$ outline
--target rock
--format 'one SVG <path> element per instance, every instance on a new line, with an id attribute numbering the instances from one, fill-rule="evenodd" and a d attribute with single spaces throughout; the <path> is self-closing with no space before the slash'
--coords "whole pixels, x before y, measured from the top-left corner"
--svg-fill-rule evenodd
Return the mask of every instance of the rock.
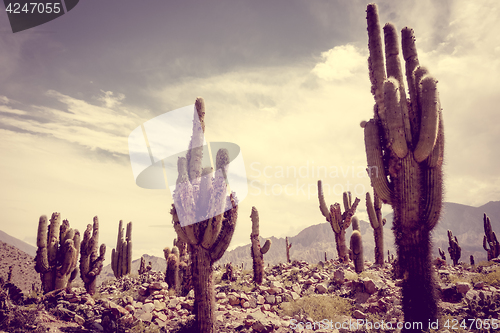
<path id="1" fill-rule="evenodd" d="M 268 295 L 265 297 L 266 303 L 271 304 L 275 304 L 276 302 L 276 297 L 273 295 Z"/>
<path id="2" fill-rule="evenodd" d="M 356 319 L 366 319 L 367 317 L 367 315 L 359 310 L 355 310 L 353 313 L 353 317 Z"/>
<path id="3" fill-rule="evenodd" d="M 316 291 L 320 294 L 322 294 L 327 293 L 328 289 L 327 288 L 324 284 L 318 284 L 316 287 Z"/>
<path id="4" fill-rule="evenodd" d="M 76 314 L 74 317 L 74 320 L 77 324 L 82 325 L 85 323 L 85 319 L 82 317 Z"/>
<path id="5" fill-rule="evenodd" d="M 458 284 L 457 282 L 456 288 L 458 293 L 465 294 L 471 289 L 471 285 L 468 283 L 463 282 L 459 282 Z"/>
<path id="6" fill-rule="evenodd" d="M 377 289 L 377 287 L 374 282 L 373 280 L 369 279 L 365 279 L 363 282 L 364 287 L 366 292 L 371 295 L 375 293 Z"/>

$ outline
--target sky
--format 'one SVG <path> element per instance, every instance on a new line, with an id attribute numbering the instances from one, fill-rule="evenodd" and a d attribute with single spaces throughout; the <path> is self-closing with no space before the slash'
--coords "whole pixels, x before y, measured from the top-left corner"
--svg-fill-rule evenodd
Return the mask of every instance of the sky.
<path id="1" fill-rule="evenodd" d="M 316 180 L 323 179 L 327 205 L 342 201 L 342 192 L 348 190 L 361 199 L 357 214 L 366 220 L 365 193 L 372 190 L 367 176 L 363 131 L 359 123 L 372 117 L 374 100 L 370 92 L 367 62 L 366 2 L 310 0 L 240 1 L 84 0 L 68 13 L 46 24 L 13 34 L 4 11 L 0 16 L 0 230 L 35 246 L 38 217 L 58 212 L 82 233 L 96 214 L 100 222 L 100 243 L 107 243 L 107 264 L 116 241 L 119 220 L 133 223 L 133 258 L 139 258 L 143 254 L 162 256 L 162 249 L 176 238 L 169 212 L 173 200 L 169 191 L 140 188 L 136 185 L 129 156 L 128 135 L 146 121 L 170 111 L 193 104 L 199 95 L 206 101 L 205 137 L 208 142 L 232 142 L 240 147 L 248 181 L 248 196 L 239 204 L 238 221 L 230 249 L 249 243 L 252 205 L 260 212 L 260 236 L 292 237 L 307 226 L 326 222 L 318 207 Z M 408 26 L 414 28 L 420 61 L 438 80 L 445 130 L 445 201 L 475 206 L 500 200 L 499 150 L 500 134 L 500 5 L 497 0 L 390 1 L 378 1 L 381 24 L 392 21 L 398 29 Z M 392 212 L 390 206 L 384 206 L 384 213 Z"/>

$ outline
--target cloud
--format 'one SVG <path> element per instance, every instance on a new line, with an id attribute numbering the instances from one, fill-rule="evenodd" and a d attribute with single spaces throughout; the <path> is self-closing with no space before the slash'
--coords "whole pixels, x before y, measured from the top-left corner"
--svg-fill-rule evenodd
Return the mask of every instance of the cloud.
<path id="1" fill-rule="evenodd" d="M 361 74 L 362 70 L 367 68 L 367 63 L 366 56 L 361 53 L 362 52 L 353 46 L 354 45 L 345 45 L 337 46 L 321 54 L 323 62 L 316 64 L 312 71 L 316 75 L 320 78 L 326 80 L 331 81 L 335 80 L 339 81 L 355 76 L 353 75 Z"/>

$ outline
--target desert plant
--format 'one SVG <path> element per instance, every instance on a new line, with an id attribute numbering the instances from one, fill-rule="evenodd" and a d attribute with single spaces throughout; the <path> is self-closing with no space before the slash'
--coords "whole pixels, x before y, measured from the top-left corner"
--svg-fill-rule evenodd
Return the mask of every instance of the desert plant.
<path id="1" fill-rule="evenodd" d="M 341 208 L 339 203 L 330 206 L 330 209 L 328 209 L 324 198 L 322 186 L 322 181 L 318 179 L 318 195 L 320 207 L 320 210 L 323 215 L 330 224 L 335 235 L 336 246 L 338 255 L 340 261 L 344 262 L 348 260 L 348 253 L 345 241 L 345 234 L 347 229 L 351 223 L 351 219 L 355 212 L 360 199 L 356 198 L 353 204 L 351 200 L 352 198 L 350 192 L 343 192 L 343 199 L 345 212 L 341 214 Z"/>
<path id="2" fill-rule="evenodd" d="M 369 192 L 366 193 L 366 194 L 366 204 L 368 216 L 369 216 L 370 224 L 373 228 L 375 244 L 375 263 L 379 265 L 384 265 L 384 261 L 383 232 L 383 228 L 386 222 L 386 219 L 383 219 L 381 209 L 382 203 L 375 191 L 374 195 L 374 199 L 373 203 Z"/>
<path id="3" fill-rule="evenodd" d="M 364 267 L 363 249 L 361 233 L 357 230 L 354 230 L 351 235 L 350 242 L 350 247 L 352 256 L 352 260 L 354 264 L 356 273 L 360 273 L 363 271 Z"/>
<path id="4" fill-rule="evenodd" d="M 448 230 L 447 232 L 449 240 L 449 244 L 448 251 L 453 262 L 453 264 L 455 267 L 458 263 L 461 256 L 461 247 L 459 246 L 457 237 L 452 235 L 452 231 Z"/>
<path id="5" fill-rule="evenodd" d="M 483 248 L 487 251 L 487 255 L 488 261 L 494 258 L 497 258 L 500 254 L 500 244 L 496 236 L 495 231 L 494 233 L 491 226 L 491 222 L 488 216 L 484 212 L 483 221 L 485 233 L 483 240 Z"/>
<path id="6" fill-rule="evenodd" d="M 439 221 L 442 204 L 442 169 L 444 145 L 444 138 L 442 114 L 437 89 L 437 80 L 430 76 L 425 68 L 419 66 L 413 30 L 409 28 L 402 29 L 402 50 L 406 65 L 406 74 L 410 99 L 407 101 L 399 55 L 396 30 L 393 24 L 385 24 L 384 31 L 386 65 L 384 68 L 384 55 L 380 31 L 377 6 L 369 3 L 367 10 L 369 56 L 368 61 L 372 92 L 375 98 L 374 118 L 367 122 L 363 122 L 369 176 L 375 192 L 383 202 L 391 205 L 394 211 L 393 229 L 395 234 L 399 270 L 403 277 L 402 300 L 405 321 L 428 323 L 436 320 L 437 314 L 437 303 L 430 258 L 430 233 Z"/>
<path id="7" fill-rule="evenodd" d="M 64 220 L 61 225 L 61 218 L 59 213 L 55 212 L 51 217 L 49 226 L 47 226 L 47 217 L 44 215 L 40 217 L 37 236 L 37 249 L 35 270 L 40 274 L 44 293 L 63 288 L 69 287 L 71 283 L 78 274 L 77 262 L 80 246 L 80 233 L 76 230 L 70 228 L 68 220 Z"/>
<path id="8" fill-rule="evenodd" d="M 227 190 L 226 175 L 229 162 L 229 155 L 227 149 L 221 149 L 217 152 L 215 178 L 211 167 L 202 169 L 204 124 L 205 106 L 202 98 L 197 98 L 195 105 L 195 111 L 193 125 L 193 133 L 186 156 L 178 158 L 178 178 L 176 182 L 176 188 L 173 195 L 174 203 L 171 211 L 174 228 L 179 238 L 190 245 L 190 253 L 192 264 L 192 278 L 195 295 L 195 309 L 198 331 L 202 333 L 215 332 L 215 300 L 213 280 L 213 264 L 220 259 L 229 245 L 233 235 L 237 219 L 237 201 L 234 192 L 227 198 L 226 194 Z"/>
<path id="9" fill-rule="evenodd" d="M 355 230 L 360 231 L 359 220 L 360 219 L 356 216 L 353 216 L 351 219 L 352 227 L 353 231 Z"/>
<path id="10" fill-rule="evenodd" d="M 86 290 L 90 295 L 94 295 L 96 291 L 96 282 L 97 276 L 101 273 L 103 266 L 103 262 L 105 259 L 106 245 L 102 243 L 99 249 L 99 256 L 98 253 L 99 221 L 96 215 L 93 220 L 93 225 L 88 224 L 82 241 L 80 247 L 80 273 Z"/>
<path id="11" fill-rule="evenodd" d="M 475 264 L 474 256 L 472 255 L 470 255 L 470 265 L 472 266 L 476 265 Z"/>
<path id="12" fill-rule="evenodd" d="M 122 226 L 123 222 L 121 219 L 119 223 L 116 249 L 112 250 L 111 260 L 111 264 L 113 272 L 116 278 L 120 278 L 125 275 L 130 274 L 131 270 L 132 262 L 132 242 L 131 238 L 132 232 L 132 222 L 128 222 L 126 229 L 126 235 L 124 235 L 124 230 Z"/>
<path id="13" fill-rule="evenodd" d="M 251 242 L 252 243 L 251 250 L 251 254 L 253 261 L 253 267 L 254 275 L 253 279 L 254 283 L 258 284 L 262 284 L 264 272 L 264 264 L 263 255 L 268 252 L 271 246 L 271 239 L 266 240 L 264 245 L 261 249 L 259 238 L 259 215 L 257 209 L 254 207 L 252 207 L 252 211 L 250 216 L 252 223 L 252 232 L 250 236 Z"/>
<path id="14" fill-rule="evenodd" d="M 292 243 L 289 243 L 288 238 L 287 236 L 286 238 L 286 251 L 287 263 L 290 263 L 291 262 L 290 255 L 290 248 L 292 247 Z M 326 257 L 326 251 L 325 253 L 325 259 Z"/>
<path id="15" fill-rule="evenodd" d="M 441 258 L 442 259 L 445 261 L 446 261 L 446 256 L 444 251 L 440 248 L 438 248 L 438 251 Z"/>
<path id="16" fill-rule="evenodd" d="M 179 278 L 179 252 L 178 248 L 174 246 L 171 250 L 167 247 L 164 248 L 164 255 L 167 262 L 167 266 L 165 276 L 165 281 L 169 286 L 169 290 L 174 290 L 172 291 L 178 292 L 180 287 Z"/>

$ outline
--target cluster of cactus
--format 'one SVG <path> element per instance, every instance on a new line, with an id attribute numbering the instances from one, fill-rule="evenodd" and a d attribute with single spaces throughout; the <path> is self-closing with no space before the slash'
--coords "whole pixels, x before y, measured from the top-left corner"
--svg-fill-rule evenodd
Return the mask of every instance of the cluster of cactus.
<path id="1" fill-rule="evenodd" d="M 438 248 L 438 252 L 442 260 L 446 261 L 446 256 L 444 251 L 440 248 Z"/>
<path id="2" fill-rule="evenodd" d="M 386 24 L 384 28 L 385 54 L 386 65 L 384 67 L 384 51 L 376 4 L 368 4 L 367 9 L 368 37 L 369 57 L 368 61 L 372 92 L 375 98 L 374 119 L 360 124 L 364 128 L 369 177 L 375 192 L 383 202 L 392 205 L 394 212 L 394 229 L 399 269 L 403 277 L 402 294 L 402 302 L 405 321 L 427 323 L 435 321 L 437 317 L 437 303 L 430 258 L 430 233 L 438 223 L 442 205 L 442 169 L 444 145 L 444 136 L 442 114 L 436 85 L 438 81 L 431 76 L 425 68 L 419 66 L 413 30 L 405 27 L 402 31 L 402 49 L 406 67 L 406 75 L 410 98 L 407 100 L 399 55 L 397 32 L 393 24 Z"/>
<path id="3" fill-rule="evenodd" d="M 132 262 L 132 222 L 127 223 L 126 232 L 124 236 L 123 221 L 120 219 L 119 223 L 116 249 L 112 250 L 111 260 L 111 264 L 113 272 L 116 278 L 120 278 L 125 275 L 130 274 L 131 270 Z"/>
<path id="4" fill-rule="evenodd" d="M 266 240 L 264 245 L 261 249 L 259 238 L 259 215 L 257 209 L 254 207 L 252 207 L 252 211 L 250 216 L 252 223 L 252 231 L 250 236 L 251 242 L 251 254 L 253 261 L 253 282 L 259 285 L 263 283 L 264 269 L 264 264 L 263 255 L 268 252 L 271 246 L 271 239 Z"/>
<path id="5" fill-rule="evenodd" d="M 168 246 L 163 249 L 164 254 L 167 264 L 165 276 L 165 281 L 169 285 L 169 290 L 173 290 L 177 294 L 179 291 L 180 285 L 179 280 L 180 282 L 179 275 L 179 250 L 175 245 L 171 250 Z"/>
<path id="6" fill-rule="evenodd" d="M 288 238 L 287 236 L 286 239 L 286 251 L 287 263 L 291 263 L 290 254 L 290 248 L 292 247 L 292 243 L 289 243 Z M 325 259 L 326 257 L 326 251 L 325 253 Z M 326 259 L 325 260 L 326 262 Z"/>
<path id="7" fill-rule="evenodd" d="M 96 281 L 97 277 L 101 272 L 103 267 L 103 263 L 105 259 L 106 245 L 102 243 L 99 249 L 99 255 L 98 253 L 99 223 L 98 218 L 96 215 L 93 220 L 93 225 L 88 224 L 81 243 L 80 254 L 80 273 L 86 290 L 89 294 L 94 295 L 96 291 Z"/>
<path id="8" fill-rule="evenodd" d="M 144 257 L 141 257 L 140 268 L 139 266 L 138 274 L 141 275 L 145 274 L 151 271 L 152 267 L 152 262 L 150 261 L 148 265 L 146 265 L 146 261 Z"/>
<path id="9" fill-rule="evenodd" d="M 80 246 L 80 235 L 78 231 L 70 228 L 68 220 L 64 220 L 61 226 L 61 218 L 59 213 L 53 213 L 50 220 L 50 225 L 47 225 L 47 217 L 44 215 L 40 217 L 39 221 L 37 237 L 37 252 L 35 260 L 36 262 L 35 266 L 36 272 L 40 274 L 44 293 L 63 288 L 70 288 L 72 282 L 76 277 L 78 273 L 77 262 Z"/>
<path id="10" fill-rule="evenodd" d="M 362 238 L 361 234 L 359 230 L 354 230 L 351 235 L 350 242 L 350 250 L 351 260 L 353 261 L 355 268 L 356 273 L 361 273 L 364 269 L 363 247 L 362 242 Z"/>
<path id="11" fill-rule="evenodd" d="M 225 177 L 229 162 L 229 155 L 227 149 L 221 149 L 217 152 L 215 177 L 212 176 L 212 168 L 202 168 L 204 133 L 204 122 L 205 108 L 203 99 L 198 98 L 195 103 L 195 114 L 193 124 L 193 132 L 186 156 L 178 158 L 178 178 L 173 196 L 174 202 L 171 212 L 174 228 L 179 238 L 190 246 L 190 253 L 192 264 L 192 278 L 195 296 L 194 310 L 196 315 L 197 332 L 210 333 L 215 332 L 215 300 L 213 274 L 213 264 L 220 259 L 230 244 L 235 229 L 237 218 L 237 200 L 234 193 L 227 197 L 227 185 Z M 197 223 L 198 217 L 206 217 Z"/>
<path id="12" fill-rule="evenodd" d="M 500 254 L 500 244 L 497 238 L 495 232 L 492 230 L 490 218 L 484 212 L 483 220 L 484 224 L 484 228 L 485 234 L 483 238 L 483 247 L 487 253 L 487 257 L 488 261 L 494 258 L 497 258 Z"/>
<path id="13" fill-rule="evenodd" d="M 345 241 L 345 234 L 351 223 L 351 219 L 355 213 L 358 204 L 361 199 L 357 198 L 352 203 L 352 197 L 350 192 L 343 192 L 343 200 L 345 212 L 341 214 L 341 208 L 339 203 L 330 206 L 330 209 L 328 209 L 324 198 L 322 186 L 322 181 L 318 179 L 318 199 L 319 197 L 320 210 L 323 215 L 330 224 L 335 234 L 336 247 L 340 262 L 346 262 L 348 259 L 348 253 Z"/>
<path id="14" fill-rule="evenodd" d="M 379 265 L 384 265 L 383 228 L 387 220 L 382 218 L 381 207 L 382 203 L 375 191 L 373 203 L 369 192 L 366 192 L 366 206 L 371 226 L 372 226 L 374 234 L 375 246 L 375 263 Z"/>
<path id="15" fill-rule="evenodd" d="M 457 237 L 452 235 L 452 231 L 448 229 L 447 234 L 448 234 L 449 244 L 448 251 L 453 262 L 453 264 L 455 267 L 458 263 L 461 256 L 461 247 L 459 246 Z"/>

